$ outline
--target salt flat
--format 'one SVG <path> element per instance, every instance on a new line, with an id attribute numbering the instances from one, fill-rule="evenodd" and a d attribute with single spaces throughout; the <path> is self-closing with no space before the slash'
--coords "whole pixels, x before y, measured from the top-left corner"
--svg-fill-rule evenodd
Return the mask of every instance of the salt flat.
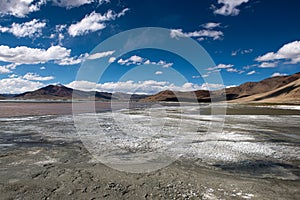
<path id="1" fill-rule="evenodd" d="M 1 134 L 0 147 L 1 151 L 0 164 L 0 190 L 3 198 L 22 197 L 26 199 L 39 198 L 64 198 L 129 199 L 140 198 L 216 199 L 298 199 L 300 182 L 300 135 L 298 123 L 300 119 L 296 109 L 288 108 L 288 110 L 271 107 L 255 107 L 248 105 L 229 105 L 227 110 L 230 115 L 208 115 L 211 105 L 207 104 L 200 105 L 193 104 L 189 105 L 148 106 L 97 113 L 81 113 L 75 116 L 68 114 L 0 117 Z M 262 114 L 258 115 L 248 113 L 260 108 Z"/>

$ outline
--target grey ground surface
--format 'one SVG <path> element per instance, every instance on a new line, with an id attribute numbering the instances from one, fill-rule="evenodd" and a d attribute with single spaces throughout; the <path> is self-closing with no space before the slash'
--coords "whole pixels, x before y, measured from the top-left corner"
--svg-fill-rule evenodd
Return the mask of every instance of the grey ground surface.
<path id="1" fill-rule="evenodd" d="M 190 146 L 186 147 L 188 153 L 168 166 L 158 170 L 147 173 L 131 173 L 123 172 L 110 168 L 96 160 L 77 137 L 72 119 L 69 115 L 30 117 L 1 118 L 0 127 L 0 199 L 300 199 L 300 191 L 299 128 L 299 117 L 295 110 L 293 115 L 279 115 L 289 111 L 275 110 L 276 115 L 265 114 L 260 116 L 252 115 L 230 115 L 225 121 L 224 134 L 221 138 L 213 133 L 207 135 L 200 131 L 198 127 L 186 131 L 192 133 L 198 133 L 202 136 L 192 141 Z M 205 148 L 214 141 L 216 151 L 205 155 Z M 195 121 L 208 121 L 206 117 L 199 119 L 190 119 L 191 115 L 189 115 L 188 125 L 194 125 Z M 228 111 L 236 114 L 238 108 L 233 108 Z M 258 108 L 246 108 L 244 110 L 250 110 Z M 272 112 L 266 108 L 260 108 Z"/>

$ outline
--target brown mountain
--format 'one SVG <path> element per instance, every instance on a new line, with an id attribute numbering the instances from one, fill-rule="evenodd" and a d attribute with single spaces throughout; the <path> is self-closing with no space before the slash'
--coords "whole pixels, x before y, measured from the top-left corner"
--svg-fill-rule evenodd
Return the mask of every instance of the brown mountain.
<path id="1" fill-rule="evenodd" d="M 265 103 L 263 102 L 272 103 L 295 103 L 300 104 L 300 79 L 298 79 L 288 84 L 273 90 L 263 93 L 257 94 L 242 98 L 231 101 L 233 102 L 237 102 L 241 103 L 246 102 L 254 102 Z"/>
<path id="2" fill-rule="evenodd" d="M 19 99 L 30 99 L 45 100 L 49 99 L 54 100 L 69 100 L 73 98 L 77 99 L 86 100 L 95 98 L 95 100 L 110 100 L 111 98 L 111 93 L 99 92 L 88 92 L 77 90 L 63 86 L 64 85 L 49 85 L 47 86 L 31 92 L 26 92 L 15 96 L 14 98 Z"/>
<path id="3" fill-rule="evenodd" d="M 206 90 L 200 90 L 188 92 L 183 92 L 166 90 L 150 96 L 143 99 L 141 100 L 145 102 L 165 101 L 184 101 L 189 102 L 196 101 L 196 98 L 198 102 L 210 102 L 210 92 Z"/>
<path id="4" fill-rule="evenodd" d="M 227 88 L 224 90 L 211 91 L 201 90 L 190 92 L 163 91 L 142 100 L 147 102 L 160 101 L 178 101 L 179 98 L 181 102 L 182 101 L 195 101 L 195 95 L 197 98 L 198 102 L 210 102 L 213 97 L 214 101 L 219 100 L 225 100 L 225 96 L 228 101 L 237 102 L 274 102 L 278 101 L 278 103 L 285 102 L 294 102 L 300 99 L 299 87 L 300 73 L 298 73 L 288 76 L 279 76 L 268 78 L 258 82 L 248 82 L 236 87 Z"/>
<path id="5" fill-rule="evenodd" d="M 132 101 L 137 101 L 141 99 L 142 98 L 148 97 L 148 95 L 127 94 L 121 93 L 115 93 L 113 96 L 111 93 L 90 91 L 83 91 L 70 88 L 67 87 L 62 85 L 48 85 L 48 86 L 41 88 L 37 90 L 16 95 L 13 96 L 13 99 L 18 99 L 27 100 L 31 99 L 38 100 L 70 100 L 73 98 L 79 100 L 92 100 L 94 99 L 98 101 L 107 101 L 112 99 L 119 100 L 125 99 L 126 100 L 130 99 Z"/>
<path id="6" fill-rule="evenodd" d="M 288 76 L 279 76 L 268 78 L 258 82 L 248 82 L 236 87 L 233 87 L 225 89 L 227 99 L 230 100 L 241 98 L 257 94 L 260 94 L 268 92 L 276 89 L 286 85 L 300 78 L 300 73 L 298 73 Z"/>

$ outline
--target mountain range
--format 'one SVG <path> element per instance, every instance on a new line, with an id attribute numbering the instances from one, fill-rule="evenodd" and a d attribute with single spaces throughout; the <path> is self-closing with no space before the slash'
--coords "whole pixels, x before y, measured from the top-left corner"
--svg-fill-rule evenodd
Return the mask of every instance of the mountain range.
<path id="1" fill-rule="evenodd" d="M 142 101 L 175 101 L 179 100 L 192 101 L 197 98 L 198 102 L 210 102 L 212 98 L 216 101 L 216 100 L 221 99 L 226 97 L 228 102 L 245 103 L 263 102 L 278 103 L 300 103 L 300 72 L 289 76 L 279 76 L 268 78 L 258 82 L 247 82 L 238 86 L 227 88 L 223 90 L 210 91 L 204 90 L 199 90 L 191 92 L 183 92 L 163 91 L 151 96 L 142 99 Z"/>
<path id="2" fill-rule="evenodd" d="M 164 101 L 193 101 L 197 99 L 198 102 L 211 102 L 212 98 L 215 100 L 221 99 L 226 96 L 227 101 L 239 103 L 256 102 L 285 103 L 300 103 L 300 72 L 295 74 L 287 76 L 279 76 L 268 78 L 258 82 L 248 82 L 235 87 L 226 88 L 223 90 L 207 91 L 209 90 L 201 90 L 185 92 L 165 90 L 153 95 L 141 95 L 133 94 L 133 95 L 122 93 L 112 93 L 93 91 L 83 91 L 74 89 L 61 85 L 49 85 L 37 90 L 15 95 L 0 95 L 0 100 L 69 100 L 73 99 L 82 100 L 87 100 L 108 101 L 112 99 L 120 100 L 125 99 L 129 99 L 133 101 L 151 102 Z"/>

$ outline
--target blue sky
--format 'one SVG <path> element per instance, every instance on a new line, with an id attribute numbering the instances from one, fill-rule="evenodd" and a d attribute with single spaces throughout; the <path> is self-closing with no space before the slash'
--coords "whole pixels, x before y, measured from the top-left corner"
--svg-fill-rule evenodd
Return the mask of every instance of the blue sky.
<path id="1" fill-rule="evenodd" d="M 0 93 L 19 93 L 39 88 L 51 84 L 61 83 L 70 87 L 87 90 L 95 89 L 110 92 L 114 91 L 144 93 L 153 93 L 167 89 L 179 90 L 214 89 L 236 85 L 249 81 L 257 81 L 277 75 L 287 75 L 299 72 L 300 54 L 300 2 L 296 0 L 277 1 L 265 0 L 193 0 L 187 1 L 173 0 L 78 0 L 2 0 L 0 4 Z M 169 37 L 175 41 L 183 41 L 187 38 L 194 41 L 205 49 L 214 62 L 201 65 L 200 74 L 187 59 L 168 51 L 157 49 L 143 49 L 135 50 L 122 54 L 117 54 L 120 47 L 112 45 L 105 49 L 95 48 L 104 41 L 122 32 L 141 27 L 158 27 L 169 29 Z M 89 77 L 107 67 L 101 77 L 92 80 L 87 77 L 77 77 L 80 67 L 90 69 L 88 65 L 93 65 Z M 223 78 L 215 82 L 211 78 L 215 76 Z"/>

